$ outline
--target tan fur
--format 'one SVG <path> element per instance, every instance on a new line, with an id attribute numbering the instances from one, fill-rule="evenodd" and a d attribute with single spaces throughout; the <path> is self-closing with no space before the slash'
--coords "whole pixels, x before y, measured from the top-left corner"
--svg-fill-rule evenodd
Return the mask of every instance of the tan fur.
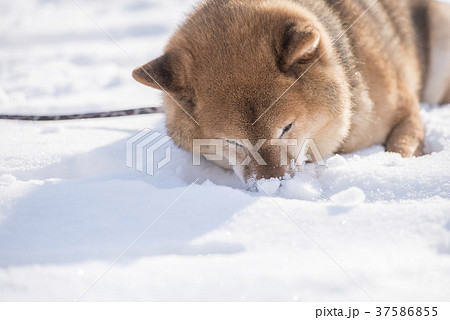
<path id="1" fill-rule="evenodd" d="M 387 151 L 397 152 L 405 157 L 421 155 L 424 134 L 419 114 L 419 98 L 423 90 L 423 80 L 427 78 L 428 58 L 436 56 L 428 50 L 429 39 L 440 43 L 449 38 L 447 33 L 424 31 L 438 26 L 448 31 L 449 20 L 442 14 L 438 24 L 428 24 L 429 17 L 436 14 L 433 4 L 426 0 L 381 0 L 362 16 L 373 0 L 209 0 L 201 4 L 171 38 L 163 56 L 135 70 L 132 74 L 136 80 L 158 89 L 164 88 L 168 133 L 181 148 L 192 151 L 193 139 L 224 139 L 225 156 L 231 147 L 227 140 L 248 139 L 253 145 L 260 139 L 278 139 L 286 126 L 292 123 L 292 127 L 282 138 L 299 140 L 299 147 L 289 147 L 289 157 L 294 159 L 305 139 L 312 138 L 324 157 L 336 152 L 351 152 L 375 144 L 385 144 Z M 235 170 L 243 179 L 281 177 L 290 171 L 289 167 L 280 165 L 280 148 L 266 143 L 259 150 L 268 166 L 259 166 L 254 159 L 246 166 L 235 166 Z M 439 100 L 443 101 L 450 88 L 446 78 Z M 238 146 L 238 159 L 243 160 L 249 153 Z M 345 34 L 346 29 L 358 19 L 357 23 Z M 431 75 L 428 81 L 432 83 L 436 81 Z M 434 68 L 431 62 L 430 75 Z"/>
<path id="2" fill-rule="evenodd" d="M 445 3 L 433 2 L 430 7 L 430 14 L 432 18 L 430 21 L 431 26 L 430 33 L 431 52 L 430 53 L 430 65 L 426 87 L 424 93 L 425 100 L 431 104 L 450 103 L 450 27 L 450 5 Z"/>

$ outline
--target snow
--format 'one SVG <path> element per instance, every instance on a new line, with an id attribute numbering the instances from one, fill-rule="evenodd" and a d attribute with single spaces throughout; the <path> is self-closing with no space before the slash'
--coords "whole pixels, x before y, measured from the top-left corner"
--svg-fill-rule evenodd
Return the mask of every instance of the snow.
<path id="1" fill-rule="evenodd" d="M 356 206 L 365 202 L 366 198 L 365 193 L 360 189 L 356 187 L 352 187 L 348 189 L 343 191 L 342 191 L 337 194 L 333 195 L 330 199 L 333 203 L 344 206 Z"/>
<path id="2" fill-rule="evenodd" d="M 164 133 L 164 115 L 149 115 L 111 119 L 34 123 L 0 120 L 0 278 L 0 301 L 72 301 L 79 297 L 102 275 L 101 279 L 81 297 L 83 301 L 127 300 L 176 301 L 216 300 L 237 301 L 361 301 L 448 300 L 450 290 L 450 106 L 434 107 L 422 106 L 422 116 L 427 134 L 424 157 L 404 159 L 377 146 L 352 154 L 330 156 L 325 169 L 309 165 L 292 180 L 258 181 L 257 192 L 248 191 L 234 174 L 204 161 L 200 167 L 192 167 L 190 154 L 172 146 L 172 161 L 152 177 L 124 166 L 126 140 L 146 127 Z M 144 105 L 159 106 L 162 102 L 158 93 L 134 82 L 129 75 L 136 64 L 72 1 L 46 0 L 18 0 L 0 3 L 0 113 L 49 114 L 112 110 Z M 140 64 L 160 55 L 166 39 L 195 1 L 115 0 L 107 3 L 100 1 L 78 1 Z M 141 235 L 141 239 L 105 274 L 112 264 Z"/>

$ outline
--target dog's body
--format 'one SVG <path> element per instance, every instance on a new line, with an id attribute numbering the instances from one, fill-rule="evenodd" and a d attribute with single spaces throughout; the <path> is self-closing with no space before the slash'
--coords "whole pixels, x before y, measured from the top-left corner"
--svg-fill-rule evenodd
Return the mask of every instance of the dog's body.
<path id="1" fill-rule="evenodd" d="M 373 0 L 209 0 L 200 5 L 172 37 L 163 56 L 135 70 L 133 76 L 142 83 L 166 91 L 167 129 L 174 141 L 182 148 L 192 151 L 193 139 L 221 139 L 225 140 L 224 155 L 237 143 L 238 159 L 244 160 L 248 154 L 239 141 L 247 138 L 253 145 L 260 139 L 288 138 L 299 141 L 298 146 L 289 146 L 289 158 L 295 159 L 305 139 L 313 139 L 323 157 L 335 152 L 351 152 L 376 144 L 384 144 L 387 151 L 397 152 L 405 157 L 422 155 L 424 132 L 419 114 L 419 99 L 432 103 L 450 103 L 450 11 L 448 5 L 428 0 L 380 0 L 372 6 Z M 280 177 L 289 172 L 289 166 L 280 165 L 280 146 L 267 143 L 258 149 L 268 166 L 260 166 L 253 160 L 245 166 L 234 166 L 235 171 L 245 180 L 251 177 L 261 178 Z"/>

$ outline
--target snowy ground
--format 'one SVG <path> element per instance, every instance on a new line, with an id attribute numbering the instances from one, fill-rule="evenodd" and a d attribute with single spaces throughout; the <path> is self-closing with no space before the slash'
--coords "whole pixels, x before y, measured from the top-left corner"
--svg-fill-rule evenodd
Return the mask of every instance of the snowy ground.
<path id="1" fill-rule="evenodd" d="M 262 191 L 255 193 L 246 191 L 234 175 L 210 164 L 192 168 L 190 155 L 175 148 L 172 162 L 152 177 L 125 167 L 125 140 L 145 127 L 164 131 L 164 117 L 160 115 L 98 120 L 43 123 L 0 122 L 0 300 L 76 300 L 132 242 L 170 207 L 163 217 L 83 296 L 82 300 L 269 300 L 281 301 L 350 300 L 376 300 L 449 300 L 450 294 L 450 106 L 431 108 L 423 106 L 422 114 L 427 133 L 426 156 L 416 159 L 401 159 L 398 155 L 384 153 L 380 145 L 349 155 L 331 157 L 322 171 L 308 170 L 276 189 L 268 183 L 262 185 L 274 198 Z M 159 106 L 159 94 L 136 83 L 129 76 L 135 64 L 72 0 L 17 0 L 0 2 L 0 113 L 50 114 L 119 109 L 144 105 Z M 131 0 L 93 1 L 79 0 L 80 4 L 141 64 L 159 55 L 168 36 L 194 1 Z"/>

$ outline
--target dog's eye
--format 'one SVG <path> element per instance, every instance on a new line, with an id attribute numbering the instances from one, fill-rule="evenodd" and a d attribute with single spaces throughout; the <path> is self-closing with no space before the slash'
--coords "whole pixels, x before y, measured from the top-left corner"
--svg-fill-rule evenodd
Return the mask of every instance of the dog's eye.
<path id="1" fill-rule="evenodd" d="M 236 146 L 244 148 L 244 146 L 240 144 L 235 140 L 227 140 L 229 139 L 225 140 L 230 144 L 236 145 Z"/>
<path id="2" fill-rule="evenodd" d="M 283 136 L 285 134 L 292 128 L 293 124 L 292 122 L 291 124 L 290 124 L 283 129 L 281 136 Z"/>

